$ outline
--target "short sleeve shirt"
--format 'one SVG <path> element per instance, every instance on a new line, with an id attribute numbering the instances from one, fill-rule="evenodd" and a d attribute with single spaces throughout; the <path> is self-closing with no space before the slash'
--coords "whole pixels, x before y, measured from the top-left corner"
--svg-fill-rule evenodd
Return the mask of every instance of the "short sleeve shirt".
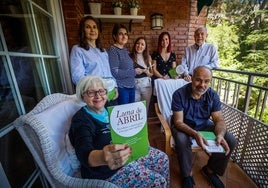
<path id="1" fill-rule="evenodd" d="M 153 52 L 152 56 L 152 60 L 156 60 L 157 71 L 162 75 L 164 75 L 164 76 L 169 74 L 169 70 L 172 69 L 172 62 L 176 61 L 176 57 L 175 53 L 171 52 L 168 60 L 166 61 L 164 61 L 164 60 L 160 54 L 156 52 Z"/>
<path id="2" fill-rule="evenodd" d="M 210 88 L 203 94 L 201 98 L 197 100 L 192 97 L 192 83 L 190 83 L 180 88 L 173 93 L 171 108 L 173 112 L 179 111 L 183 111 L 184 117 L 184 122 L 192 128 L 196 130 L 201 130 L 205 127 L 209 125 L 212 125 L 212 121 L 211 123 L 210 118 L 212 112 L 220 111 L 221 109 L 221 102 L 219 97 L 217 93 L 211 88 Z"/>

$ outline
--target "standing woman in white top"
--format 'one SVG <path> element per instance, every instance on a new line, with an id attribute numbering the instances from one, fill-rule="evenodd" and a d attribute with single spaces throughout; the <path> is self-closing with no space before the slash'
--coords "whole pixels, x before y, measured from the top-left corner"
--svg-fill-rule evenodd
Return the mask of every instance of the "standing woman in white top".
<path id="1" fill-rule="evenodd" d="M 116 100 L 118 96 L 117 85 L 116 81 L 111 72 L 108 55 L 107 51 L 103 48 L 101 43 L 99 34 L 99 30 L 97 22 L 94 18 L 90 16 L 86 16 L 81 19 L 79 25 L 79 44 L 73 46 L 70 56 L 70 66 L 71 70 L 72 80 L 75 85 L 84 77 L 88 75 L 93 75 L 101 77 L 106 81 L 109 92 L 108 95 L 108 106 L 113 105 L 117 105 L 117 100 Z"/>
<path id="2" fill-rule="evenodd" d="M 153 75 L 152 70 L 151 57 L 149 54 L 145 37 L 140 37 L 138 38 L 137 38 L 134 44 L 132 51 L 131 56 L 133 60 L 136 74 L 135 81 L 135 101 L 140 101 L 144 100 L 146 101 L 147 113 L 148 111 L 152 93 L 151 75 L 152 76 Z"/>

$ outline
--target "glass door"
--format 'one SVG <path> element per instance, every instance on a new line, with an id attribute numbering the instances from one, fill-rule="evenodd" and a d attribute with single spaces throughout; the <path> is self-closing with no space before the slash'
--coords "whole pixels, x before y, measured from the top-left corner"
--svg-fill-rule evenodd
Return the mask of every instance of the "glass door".
<path id="1" fill-rule="evenodd" d="M 63 48 L 64 45 L 60 44 L 58 40 L 66 41 L 64 34 L 59 34 L 59 30 L 62 30 L 62 18 L 52 13 L 61 12 L 60 1 L 46 0 L 25 0 L 21 1 L 15 0 L 1 0 L 0 5 L 0 154 L 1 164 L 9 181 L 11 187 L 21 187 L 25 182 L 35 168 L 34 162 L 19 136 L 12 125 L 12 122 L 19 116 L 28 112 L 45 96 L 49 94 L 58 92 L 63 93 L 68 93 L 68 83 L 65 81 L 69 79 L 69 74 L 64 72 L 68 66 L 67 55 L 67 50 Z"/>

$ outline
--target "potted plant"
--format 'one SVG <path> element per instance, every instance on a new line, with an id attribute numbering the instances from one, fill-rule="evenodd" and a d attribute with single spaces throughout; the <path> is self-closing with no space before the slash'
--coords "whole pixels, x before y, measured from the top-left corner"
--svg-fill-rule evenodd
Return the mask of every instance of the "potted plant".
<path id="1" fill-rule="evenodd" d="M 122 14 L 122 10 L 123 4 L 120 0 L 117 0 L 112 2 L 112 6 L 114 10 L 114 14 L 117 15 L 121 15 Z"/>
<path id="2" fill-rule="evenodd" d="M 101 14 L 101 0 L 89 0 L 88 3 L 90 9 L 90 13 L 93 14 L 99 14 L 97 15 Z"/>
<path id="3" fill-rule="evenodd" d="M 130 10 L 130 14 L 133 15 L 137 15 L 138 11 L 138 10 L 140 7 L 139 2 L 136 0 L 130 0 L 128 3 Z"/>

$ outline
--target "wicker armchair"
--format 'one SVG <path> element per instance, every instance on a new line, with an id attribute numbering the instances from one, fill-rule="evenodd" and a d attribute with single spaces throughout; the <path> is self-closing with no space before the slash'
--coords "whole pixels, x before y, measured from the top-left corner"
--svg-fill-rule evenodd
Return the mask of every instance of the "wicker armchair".
<path id="1" fill-rule="evenodd" d="M 15 126 L 31 153 L 39 168 L 51 187 L 77 187 L 81 188 L 85 187 L 104 188 L 116 188 L 117 186 L 107 181 L 92 179 L 82 179 L 80 173 L 80 164 L 75 155 L 74 149 L 70 143 L 68 135 L 68 131 L 70 126 L 70 122 L 73 115 L 84 104 L 77 101 L 75 95 L 68 95 L 56 93 L 47 96 L 40 101 L 32 111 L 25 115 L 20 116 L 14 123 Z"/>

